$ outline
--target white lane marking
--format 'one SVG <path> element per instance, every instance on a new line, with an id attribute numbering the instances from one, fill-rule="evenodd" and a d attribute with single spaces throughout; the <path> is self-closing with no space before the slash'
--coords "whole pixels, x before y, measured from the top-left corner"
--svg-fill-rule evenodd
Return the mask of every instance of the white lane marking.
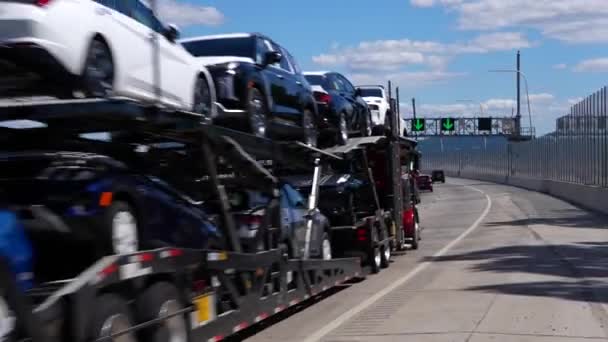
<path id="1" fill-rule="evenodd" d="M 303 342 L 317 342 L 337 328 L 388 294 L 414 277 L 433 263 L 429 261 L 424 261 L 411 271 L 390 285 L 349 310 L 318 330 L 313 334 L 306 338 Z M 492 206 L 492 199 L 483 191 L 471 186 L 466 186 L 484 195 L 487 201 L 485 209 L 475 222 L 465 231 L 432 256 L 431 258 L 436 258 L 444 255 L 476 229 L 488 214 Z"/>

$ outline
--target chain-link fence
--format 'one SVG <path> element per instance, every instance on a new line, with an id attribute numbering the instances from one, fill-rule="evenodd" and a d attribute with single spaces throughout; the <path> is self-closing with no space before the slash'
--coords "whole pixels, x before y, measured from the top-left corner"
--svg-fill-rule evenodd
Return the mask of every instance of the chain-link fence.
<path id="1" fill-rule="evenodd" d="M 608 88 L 604 88 L 572 107 L 569 114 L 558 119 L 556 131 L 540 138 L 524 142 L 513 142 L 487 150 L 469 150 L 434 152 L 424 152 L 424 146 L 420 147 L 423 153 L 422 164 L 424 170 L 441 169 L 455 174 L 468 176 L 485 175 L 551 180 L 603 187 L 608 187 L 608 139 L 607 120 Z"/>

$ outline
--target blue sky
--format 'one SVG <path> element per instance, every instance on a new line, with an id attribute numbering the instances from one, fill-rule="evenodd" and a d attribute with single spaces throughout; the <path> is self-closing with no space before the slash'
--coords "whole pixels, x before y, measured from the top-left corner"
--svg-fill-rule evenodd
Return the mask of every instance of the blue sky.
<path id="1" fill-rule="evenodd" d="M 566 113 L 572 103 L 606 85 L 605 79 L 608 71 L 608 0 L 323 0 L 292 1 L 268 0 L 259 1 L 231 0 L 162 0 L 166 19 L 175 22 L 182 27 L 183 36 L 255 31 L 265 33 L 290 50 L 305 70 L 339 70 L 356 83 L 385 83 L 389 78 L 400 87 L 404 113 L 409 113 L 409 98 L 415 97 L 420 105 L 419 113 L 426 116 L 453 115 L 463 116 L 477 114 L 481 103 L 485 112 L 497 116 L 510 115 L 514 106 L 515 74 L 489 73 L 489 69 L 511 69 L 515 67 L 515 55 L 518 48 L 522 50 L 522 69 L 529 81 L 534 124 L 541 134 L 554 129 L 555 118 Z"/>

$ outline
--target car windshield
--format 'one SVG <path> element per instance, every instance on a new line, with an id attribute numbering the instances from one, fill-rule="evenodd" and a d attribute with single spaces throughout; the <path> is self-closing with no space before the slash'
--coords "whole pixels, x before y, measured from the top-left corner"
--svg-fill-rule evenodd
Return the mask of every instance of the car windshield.
<path id="1" fill-rule="evenodd" d="M 305 75 L 306 80 L 312 85 L 322 86 L 321 87 L 326 90 L 331 90 L 332 88 L 329 81 L 328 80 L 324 75 Z"/>
<path id="2" fill-rule="evenodd" d="M 186 50 L 196 57 L 215 56 L 233 56 L 254 58 L 254 40 L 250 37 L 241 37 L 239 38 L 227 38 L 207 39 L 194 41 L 184 42 L 182 44 Z"/>
<path id="3" fill-rule="evenodd" d="M 381 89 L 367 88 L 361 88 L 361 96 L 364 97 L 382 97 L 382 91 Z"/>

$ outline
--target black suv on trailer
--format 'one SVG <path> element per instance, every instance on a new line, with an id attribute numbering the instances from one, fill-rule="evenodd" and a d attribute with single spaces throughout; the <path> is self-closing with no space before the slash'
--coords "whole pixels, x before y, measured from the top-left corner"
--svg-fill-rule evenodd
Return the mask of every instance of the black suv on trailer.
<path id="1" fill-rule="evenodd" d="M 258 136 L 265 137 L 270 134 L 279 138 L 303 138 L 306 143 L 316 145 L 318 135 L 316 125 L 317 108 L 311 88 L 296 61 L 288 51 L 267 37 L 254 33 L 244 33 L 190 38 L 181 41 L 182 45 L 204 65 L 208 68 L 216 85 L 218 100 L 217 104 L 219 116 L 214 120 L 220 124 L 229 122 Z"/>
<path id="2" fill-rule="evenodd" d="M 321 132 L 321 136 L 329 140 L 334 144 L 344 145 L 352 133 L 363 136 L 370 136 L 372 133 L 372 122 L 370 110 L 367 104 L 362 98 L 360 89 L 354 87 L 350 81 L 342 75 L 336 72 L 304 72 L 306 78 L 311 85 L 316 100 L 320 118 L 319 125 Z"/>

